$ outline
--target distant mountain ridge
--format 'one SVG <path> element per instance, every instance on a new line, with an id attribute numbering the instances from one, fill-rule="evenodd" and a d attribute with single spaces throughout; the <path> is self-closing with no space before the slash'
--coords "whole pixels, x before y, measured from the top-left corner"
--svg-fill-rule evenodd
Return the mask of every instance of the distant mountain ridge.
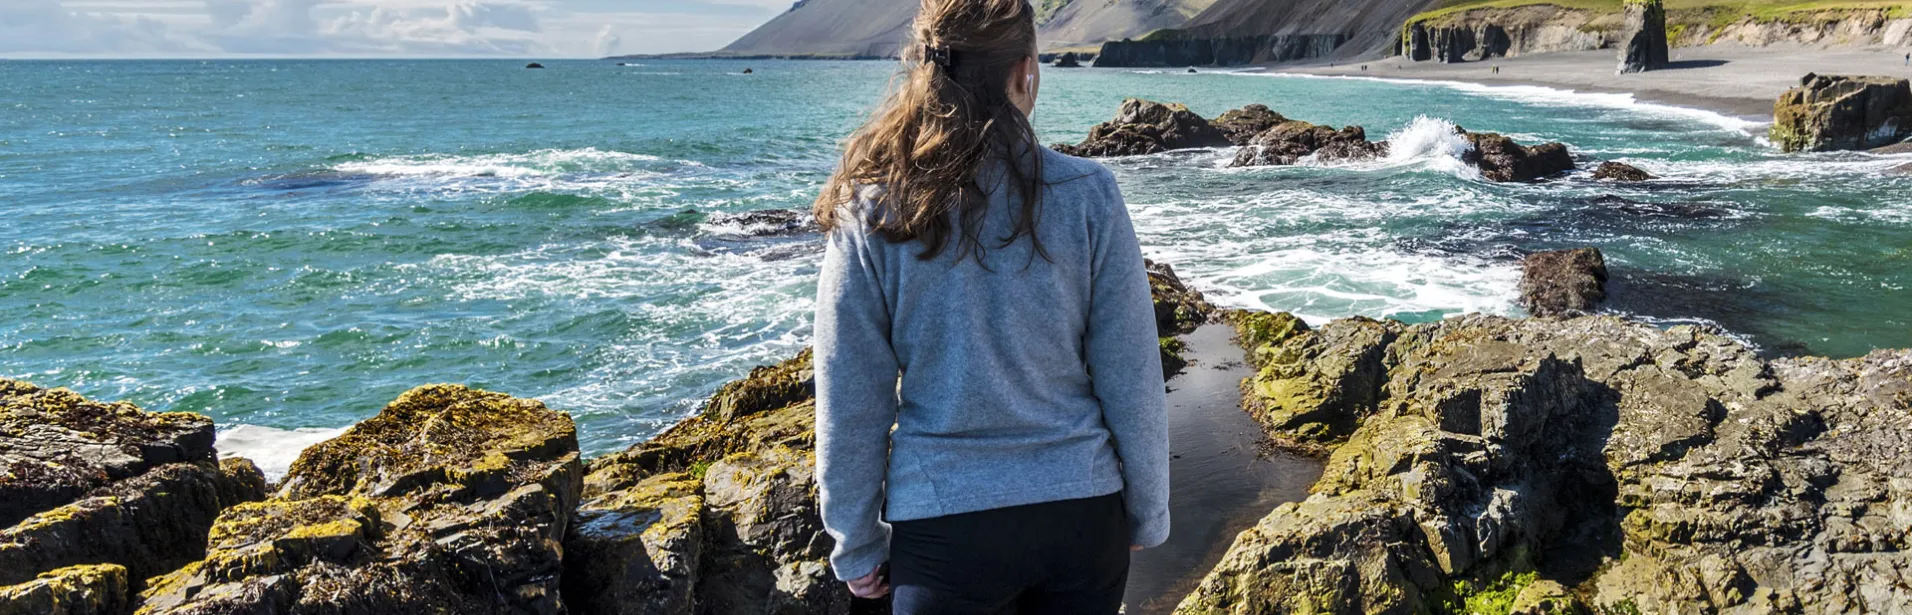
<path id="1" fill-rule="evenodd" d="M 909 35 L 909 24 L 919 6 L 915 0 L 801 0 L 786 11 L 713 54 L 723 56 L 864 57 L 888 57 L 897 55 Z M 1039 37 L 1045 49 L 1099 45 L 1103 41 L 1141 36 L 1156 30 L 1181 26 L 1214 5 L 1218 0 L 1038 0 L 1036 4 L 1040 18 Z"/>

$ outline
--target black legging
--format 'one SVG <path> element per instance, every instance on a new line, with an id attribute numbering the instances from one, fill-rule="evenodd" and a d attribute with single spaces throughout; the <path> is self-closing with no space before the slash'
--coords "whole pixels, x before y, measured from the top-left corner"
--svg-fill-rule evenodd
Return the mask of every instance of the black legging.
<path id="1" fill-rule="evenodd" d="M 896 615 L 964 614 L 1082 614 L 1111 615 L 1119 612 L 1129 565 L 1129 523 L 1121 492 L 1099 497 L 1043 503 L 893 523 L 890 570 Z"/>

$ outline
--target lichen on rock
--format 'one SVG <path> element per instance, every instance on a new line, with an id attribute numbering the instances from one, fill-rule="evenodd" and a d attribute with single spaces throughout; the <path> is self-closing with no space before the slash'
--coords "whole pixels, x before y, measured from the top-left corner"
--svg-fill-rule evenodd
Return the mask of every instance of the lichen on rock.
<path id="1" fill-rule="evenodd" d="M 1896 612 L 1912 607 L 1903 590 L 1912 567 L 1903 510 L 1912 480 L 1912 379 L 1912 351 L 1883 351 L 1855 360 L 1765 359 L 1738 342 L 1689 326 L 1659 329 L 1610 317 L 1547 320 L 1469 316 L 1400 328 L 1385 350 L 1382 386 L 1372 411 L 1332 454 L 1308 501 L 1281 506 L 1237 539 L 1222 561 L 1179 607 L 1181 613 L 1333 612 L 1342 613 L 1410 612 L 1637 613 Z M 1334 362 L 1294 361 L 1292 379 L 1326 381 L 1342 367 Z M 1282 345 L 1327 344 L 1333 324 L 1279 337 Z"/>
<path id="2" fill-rule="evenodd" d="M 430 385 L 413 389 L 339 437 L 307 449 L 293 465 L 275 498 L 230 509 L 214 524 L 206 557 L 156 580 L 142 595 L 141 613 L 310 612 L 361 613 L 436 612 L 481 613 L 560 613 L 561 542 L 579 498 L 580 462 L 572 419 L 535 401 L 453 385 Z"/>
<path id="3" fill-rule="evenodd" d="M 0 588 L 0 615 L 121 615 L 127 610 L 129 585 L 127 569 L 116 564 L 91 564 L 65 567 L 43 573 L 28 581 Z"/>

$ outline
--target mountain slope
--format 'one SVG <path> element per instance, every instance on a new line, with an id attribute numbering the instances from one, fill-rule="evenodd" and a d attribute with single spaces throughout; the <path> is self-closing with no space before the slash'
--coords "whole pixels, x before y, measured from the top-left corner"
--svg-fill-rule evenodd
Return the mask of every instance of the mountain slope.
<path id="1" fill-rule="evenodd" d="M 1344 59 L 1384 56 L 1391 51 L 1401 25 L 1414 15 L 1443 4 L 1441 0 L 1216 0 L 1214 4 L 1191 20 L 1183 29 L 1192 37 L 1207 38 L 1276 35 L 1346 35 L 1348 39 L 1325 58 Z"/>
<path id="2" fill-rule="evenodd" d="M 723 48 L 719 53 L 733 55 L 786 55 L 807 56 L 894 57 L 909 34 L 908 28 L 918 6 L 915 0 L 801 0 L 790 9 Z"/>
<path id="3" fill-rule="evenodd" d="M 1138 37 L 1159 29 L 1179 27 L 1215 4 L 1218 0 L 1074 0 L 1056 11 L 1038 32 L 1045 48 L 1049 48 L 1100 43 L 1104 41 Z"/>

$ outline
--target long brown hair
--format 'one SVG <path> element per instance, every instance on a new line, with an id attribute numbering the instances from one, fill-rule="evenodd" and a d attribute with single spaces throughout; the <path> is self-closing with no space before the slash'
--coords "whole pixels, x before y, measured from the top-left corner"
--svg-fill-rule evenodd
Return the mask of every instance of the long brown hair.
<path id="1" fill-rule="evenodd" d="M 925 248 L 918 256 L 926 261 L 940 254 L 956 235 L 958 259 L 984 250 L 980 234 L 989 199 L 978 175 L 992 159 L 1006 162 L 1002 181 L 1022 196 L 1011 234 L 1001 239 L 1000 248 L 1028 235 L 1037 253 L 1047 258 L 1036 232 L 1043 178 L 1040 146 L 1026 116 L 1010 101 L 1008 83 L 1018 65 L 1035 51 L 1035 12 L 1026 0 L 923 0 L 913 26 L 913 40 L 903 48 L 903 69 L 892 82 L 889 95 L 868 121 L 846 141 L 841 165 L 824 186 L 812 208 L 818 224 L 827 232 L 838 226 L 841 205 L 853 199 L 862 186 L 875 186 L 882 190 L 867 218 L 873 232 L 892 242 L 921 241 Z"/>

